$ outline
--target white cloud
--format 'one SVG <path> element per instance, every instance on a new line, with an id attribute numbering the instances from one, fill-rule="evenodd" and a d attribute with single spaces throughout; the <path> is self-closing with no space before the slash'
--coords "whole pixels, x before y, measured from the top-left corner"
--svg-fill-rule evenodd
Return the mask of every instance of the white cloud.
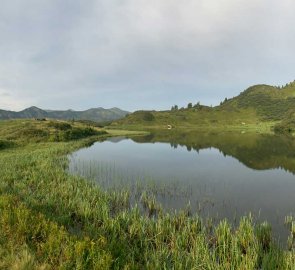
<path id="1" fill-rule="evenodd" d="M 34 99 L 30 99 L 26 98 L 13 94 L 11 94 L 11 91 L 6 90 L 8 89 L 1 89 L 0 87 L 0 107 L 1 109 L 12 110 L 18 111 L 30 106 L 34 104 Z"/>
<path id="2" fill-rule="evenodd" d="M 281 84 L 294 79 L 293 72 L 295 61 L 294 49 L 295 45 L 295 22 L 293 16 L 295 2 L 291 0 L 189 0 L 185 1 L 173 0 L 92 0 L 88 1 L 76 0 L 69 1 L 49 0 L 40 1 L 36 0 L 2 0 L 0 12 L 0 86 L 4 89 L 13 89 L 13 100 L 1 101 L 0 106 L 8 106 L 21 107 L 35 101 L 38 106 L 50 108 L 54 106 L 80 108 L 99 106 L 125 106 L 132 109 L 148 106 L 153 108 L 167 106 L 165 102 L 176 103 L 179 96 L 178 92 L 183 93 L 184 99 L 211 100 L 215 98 L 217 103 L 226 96 L 234 95 L 253 83 L 268 83 Z M 164 98 L 158 98 L 156 104 L 152 96 L 156 92 Z M 133 100 L 137 98 L 142 102 L 135 104 L 124 99 Z M 170 99 L 166 98 L 168 92 Z"/>

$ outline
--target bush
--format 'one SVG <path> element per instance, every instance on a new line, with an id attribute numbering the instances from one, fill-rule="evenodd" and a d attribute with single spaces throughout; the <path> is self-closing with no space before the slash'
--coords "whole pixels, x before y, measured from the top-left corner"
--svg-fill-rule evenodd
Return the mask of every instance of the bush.
<path id="1" fill-rule="evenodd" d="M 75 120 L 75 122 L 80 123 L 81 123 L 88 126 L 102 128 L 106 126 L 108 126 L 112 123 L 111 121 L 107 121 L 97 122 L 90 120 Z"/>
<path id="2" fill-rule="evenodd" d="M 0 140 L 0 150 L 6 149 L 11 147 L 15 144 L 13 142 L 5 140 Z"/>
<path id="3" fill-rule="evenodd" d="M 51 139 L 51 141 L 67 141 L 76 140 L 89 137 L 92 136 L 103 135 L 108 133 L 104 131 L 98 131 L 92 128 L 86 127 L 88 128 L 72 128 L 64 131 L 56 132 Z"/>
<path id="4" fill-rule="evenodd" d="M 48 125 L 48 127 L 50 127 L 54 128 L 58 130 L 67 130 L 72 129 L 72 127 L 69 123 L 61 122 L 50 122 Z"/>
<path id="5" fill-rule="evenodd" d="M 279 123 L 274 126 L 274 132 L 278 134 L 286 134 L 295 132 L 295 119 L 288 119 L 290 120 L 285 120 Z"/>
<path id="6" fill-rule="evenodd" d="M 151 121 L 155 120 L 155 117 L 151 112 L 147 111 L 137 111 L 139 112 L 135 112 L 134 115 L 136 115 L 138 119 L 139 118 L 140 120 L 147 121 Z"/>

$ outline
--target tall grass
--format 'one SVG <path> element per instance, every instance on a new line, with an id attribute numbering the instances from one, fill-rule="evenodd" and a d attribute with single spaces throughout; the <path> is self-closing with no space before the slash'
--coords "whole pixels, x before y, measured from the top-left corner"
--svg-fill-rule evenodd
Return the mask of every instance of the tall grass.
<path id="1" fill-rule="evenodd" d="M 7 269 L 295 269 L 295 259 L 293 246 L 288 250 L 281 249 L 271 235 L 270 227 L 265 223 L 256 225 L 251 217 L 241 218 L 239 225 L 235 227 L 225 220 L 216 226 L 202 221 L 197 215 L 191 216 L 188 210 L 168 214 L 158 210 L 156 215 L 142 215 L 139 206 L 130 207 L 128 192 L 105 192 L 95 185 L 80 177 L 70 176 L 66 170 L 68 164 L 67 155 L 71 152 L 86 144 L 89 140 L 66 142 L 35 142 L 3 150 L 0 154 L 0 269 Z M 157 202 L 147 196 L 143 200 L 149 209 L 158 209 Z"/>

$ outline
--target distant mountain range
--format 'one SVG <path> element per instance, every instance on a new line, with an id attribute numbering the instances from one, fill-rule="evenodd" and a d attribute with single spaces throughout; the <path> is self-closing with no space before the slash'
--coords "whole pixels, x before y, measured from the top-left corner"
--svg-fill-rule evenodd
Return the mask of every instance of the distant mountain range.
<path id="1" fill-rule="evenodd" d="M 65 110 L 66 111 L 48 110 L 44 110 L 34 106 L 31 107 L 18 112 L 12 111 L 0 110 L 0 120 L 13 119 L 39 118 L 45 118 L 65 120 L 89 120 L 97 122 L 113 121 L 124 117 L 130 112 L 124 111 L 118 108 L 105 109 L 103 108 L 94 108 L 83 111 Z"/>

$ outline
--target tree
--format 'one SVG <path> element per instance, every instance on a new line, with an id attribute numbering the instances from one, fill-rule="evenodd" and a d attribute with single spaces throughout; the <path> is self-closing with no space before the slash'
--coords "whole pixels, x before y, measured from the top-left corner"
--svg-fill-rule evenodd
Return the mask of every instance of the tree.
<path id="1" fill-rule="evenodd" d="M 192 103 L 188 103 L 187 108 L 190 109 L 193 107 Z"/>
<path id="2" fill-rule="evenodd" d="M 200 102 L 199 101 L 193 106 L 196 108 L 200 107 Z"/>
<path id="3" fill-rule="evenodd" d="M 175 105 L 171 107 L 171 110 L 174 111 L 178 110 L 178 105 Z"/>

